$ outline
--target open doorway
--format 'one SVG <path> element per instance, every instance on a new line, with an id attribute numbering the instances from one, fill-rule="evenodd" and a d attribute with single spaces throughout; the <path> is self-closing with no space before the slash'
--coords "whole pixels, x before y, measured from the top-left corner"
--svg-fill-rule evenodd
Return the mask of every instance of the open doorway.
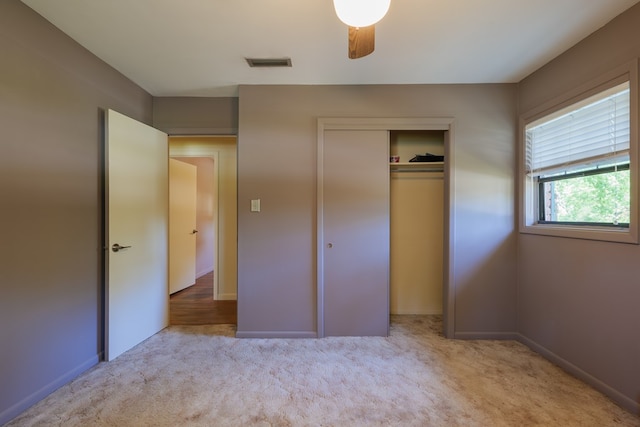
<path id="1" fill-rule="evenodd" d="M 215 137 L 199 137 L 175 136 L 169 138 L 169 157 L 195 167 L 197 171 L 196 187 L 197 201 L 195 234 L 196 246 L 195 260 L 193 258 L 194 283 L 170 295 L 170 324 L 204 324 L 237 323 L 237 176 L 236 171 L 237 141 L 235 136 Z M 172 244 L 169 249 L 169 259 L 177 258 L 180 254 L 174 253 L 180 248 L 174 248 Z"/>

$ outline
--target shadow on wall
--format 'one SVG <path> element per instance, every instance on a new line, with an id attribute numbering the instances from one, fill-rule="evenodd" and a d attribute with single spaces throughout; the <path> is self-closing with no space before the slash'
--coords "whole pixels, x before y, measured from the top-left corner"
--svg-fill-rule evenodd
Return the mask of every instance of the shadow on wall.
<path id="1" fill-rule="evenodd" d="M 485 174 L 460 172 L 456 169 L 456 180 L 473 180 L 475 186 L 487 188 L 496 188 L 496 191 L 464 195 L 456 199 L 466 201 L 455 205 L 455 218 L 465 218 L 466 221 L 456 221 L 456 240 L 453 245 L 455 253 L 455 322 L 456 338 L 487 338 L 493 334 L 497 338 L 502 334 L 514 334 L 517 329 L 517 274 L 516 256 L 517 240 L 517 232 L 513 214 L 508 212 L 513 209 L 513 186 L 505 185 L 506 177 Z M 503 221 L 496 220 L 496 212 L 506 212 Z"/>

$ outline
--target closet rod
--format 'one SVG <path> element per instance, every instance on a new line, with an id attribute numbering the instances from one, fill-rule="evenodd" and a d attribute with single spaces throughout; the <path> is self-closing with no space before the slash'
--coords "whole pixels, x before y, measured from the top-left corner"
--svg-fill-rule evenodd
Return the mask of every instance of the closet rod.
<path id="1" fill-rule="evenodd" d="M 390 172 L 409 172 L 413 171 L 426 172 L 444 172 L 444 162 L 405 162 L 401 163 L 398 162 L 394 163 L 390 163 Z"/>

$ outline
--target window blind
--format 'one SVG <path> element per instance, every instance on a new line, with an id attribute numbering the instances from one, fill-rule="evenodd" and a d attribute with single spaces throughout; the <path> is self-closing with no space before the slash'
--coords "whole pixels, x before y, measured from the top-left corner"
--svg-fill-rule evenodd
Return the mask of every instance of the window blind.
<path id="1" fill-rule="evenodd" d="M 630 114 L 629 83 L 626 82 L 536 121 L 526 127 L 526 160 L 527 172 L 532 175 L 537 175 L 567 172 L 588 166 L 595 167 L 628 161 L 630 142 Z"/>

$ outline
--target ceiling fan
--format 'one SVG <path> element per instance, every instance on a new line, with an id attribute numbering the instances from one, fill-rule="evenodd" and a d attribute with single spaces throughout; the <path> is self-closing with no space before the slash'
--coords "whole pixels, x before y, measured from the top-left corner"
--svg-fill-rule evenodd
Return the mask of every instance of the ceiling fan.
<path id="1" fill-rule="evenodd" d="M 375 25 L 372 25 L 364 27 L 358 27 L 348 26 L 348 55 L 350 59 L 357 59 L 368 55 L 374 51 L 375 47 Z"/>
<path id="2" fill-rule="evenodd" d="M 391 0 L 333 0 L 336 13 L 339 19 L 343 22 L 348 25 L 348 57 L 352 59 L 360 58 L 368 55 L 374 51 L 375 47 L 375 24 L 383 18 L 387 12 L 389 8 Z"/>

